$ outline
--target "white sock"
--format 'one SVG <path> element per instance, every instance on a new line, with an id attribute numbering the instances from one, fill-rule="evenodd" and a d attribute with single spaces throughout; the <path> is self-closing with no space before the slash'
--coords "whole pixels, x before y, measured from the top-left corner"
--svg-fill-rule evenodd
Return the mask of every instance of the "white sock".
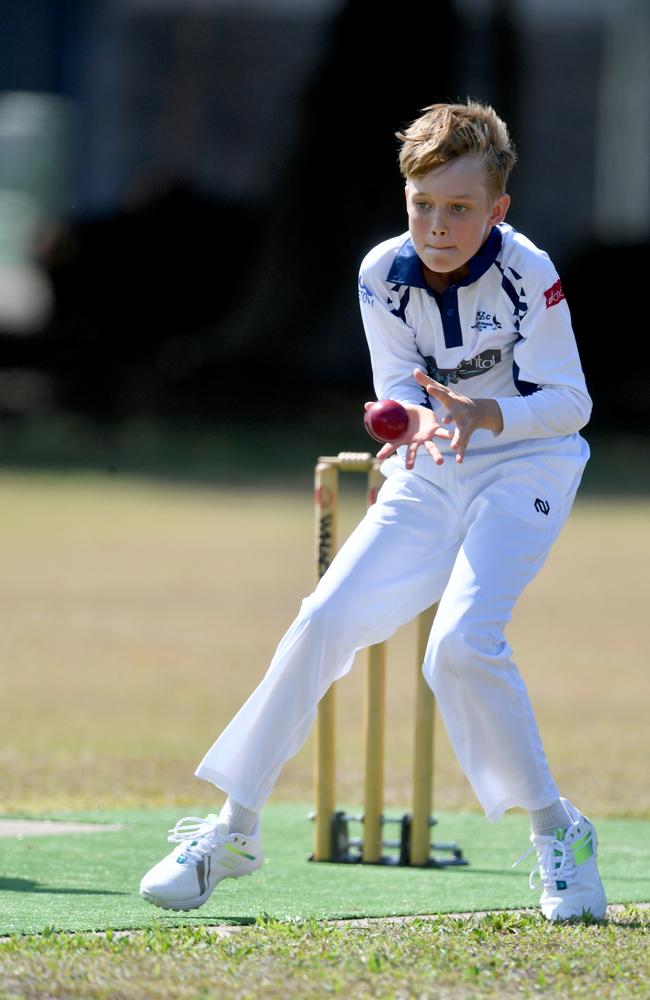
<path id="1" fill-rule="evenodd" d="M 229 833 L 242 833 L 249 836 L 253 831 L 258 820 L 259 814 L 244 807 L 228 797 L 219 814 L 219 821 L 227 824 Z"/>
<path id="2" fill-rule="evenodd" d="M 535 835 L 552 836 L 558 828 L 566 830 L 572 821 L 559 797 L 552 805 L 539 810 L 533 810 L 529 812 L 532 832 Z"/>

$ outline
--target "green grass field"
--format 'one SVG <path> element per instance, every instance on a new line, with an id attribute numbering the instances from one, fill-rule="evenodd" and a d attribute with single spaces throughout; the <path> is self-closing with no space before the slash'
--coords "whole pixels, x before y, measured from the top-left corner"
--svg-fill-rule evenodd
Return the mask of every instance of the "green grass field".
<path id="1" fill-rule="evenodd" d="M 313 581 L 313 512 L 309 491 L 185 487 L 96 476 L 14 475 L 0 480 L 1 525 L 0 618 L 4 660 L 12 696 L 0 702 L 0 800 L 5 811 L 212 802 L 212 788 L 192 778 L 193 766 L 260 678 L 281 635 Z M 648 535 L 648 504 L 643 500 L 586 500 L 579 503 L 543 571 L 521 598 L 509 635 L 535 704 L 551 761 L 563 790 L 596 813 L 650 818 L 649 747 L 644 737 L 647 706 L 646 567 L 640 555 Z M 390 805 L 402 806 L 409 779 L 413 680 L 416 672 L 413 629 L 407 629 L 390 644 L 387 795 Z M 362 671 L 357 670 L 339 687 L 341 795 L 354 800 L 360 788 L 358 718 Z M 435 802 L 442 808 L 474 809 L 475 803 L 448 750 L 444 733 L 438 726 Z M 280 800 L 309 797 L 312 755 L 308 746 L 287 768 L 276 791 Z M 348 496 L 342 533 L 360 511 L 361 497 Z"/>
<path id="2" fill-rule="evenodd" d="M 600 925 L 549 926 L 538 915 L 499 913 L 462 918 L 444 917 L 393 922 L 295 923 L 265 921 L 240 929 L 182 928 L 172 932 L 158 926 L 132 935 L 48 935 L 0 943 L 0 971 L 3 999 L 59 998 L 109 1000 L 255 1000 L 262 998 L 381 998 L 387 1000 L 518 1000 L 543 997 L 586 997 L 592 1000 L 626 1000 L 648 997 L 650 916 L 648 911 L 628 907 Z"/>
<path id="3" fill-rule="evenodd" d="M 197 761 L 255 684 L 313 578 L 313 517 L 308 470 L 288 487 L 251 481 L 239 487 L 182 484 L 101 474 L 7 472 L 0 477 L 0 627 L 6 691 L 0 705 L 0 811 L 34 815 L 66 810 L 215 805 L 213 790 L 191 776 Z M 261 924 L 224 935 L 161 928 L 124 937 L 49 935 L 0 943 L 0 997 L 157 997 L 358 995 L 456 997 L 537 996 L 546 989 L 602 997 L 648 997 L 647 912 L 627 908 L 607 925 L 549 928 L 529 914 L 357 927 Z M 563 791 L 595 816 L 650 818 L 647 645 L 644 626 L 649 503 L 644 497 L 590 495 L 580 500 L 544 571 L 522 597 L 508 635 L 531 692 L 553 769 Z M 412 692 L 415 673 L 413 629 L 406 629 L 391 643 L 387 759 L 387 803 L 403 809 L 410 781 Z M 358 732 L 361 671 L 357 670 L 339 686 L 340 799 L 358 802 L 361 785 Z M 435 807 L 446 810 L 477 810 L 439 725 L 436 740 Z M 273 801 L 305 801 L 311 795 L 311 749 L 308 745 L 286 768 Z M 361 496 L 352 488 L 345 502 L 344 529 L 360 514 Z"/>

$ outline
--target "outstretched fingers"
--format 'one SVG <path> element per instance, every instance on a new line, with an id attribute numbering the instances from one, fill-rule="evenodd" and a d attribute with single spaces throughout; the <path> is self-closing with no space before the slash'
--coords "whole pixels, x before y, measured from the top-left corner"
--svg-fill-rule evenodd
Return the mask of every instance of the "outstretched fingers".
<path id="1" fill-rule="evenodd" d="M 388 458 L 398 450 L 399 444 L 388 442 L 384 444 L 376 455 L 376 459 L 384 460 Z"/>
<path id="2" fill-rule="evenodd" d="M 456 463 L 462 463 L 472 435 L 476 429 L 485 428 L 499 434 L 503 427 L 503 419 L 497 402 L 493 399 L 469 398 L 452 390 L 426 375 L 422 370 L 416 369 L 413 374 L 417 382 L 445 408 L 438 417 L 439 425 L 454 425 L 453 434 L 449 433 L 451 440 L 450 448 L 456 455 Z"/>
<path id="3" fill-rule="evenodd" d="M 430 441 L 421 442 L 417 441 L 412 441 L 407 446 L 405 461 L 406 468 L 410 470 L 414 468 L 415 462 L 419 448 L 424 445 L 436 464 L 442 464 L 443 459 L 435 445 Z"/>
<path id="4" fill-rule="evenodd" d="M 437 465 L 442 465 L 444 462 L 444 458 L 435 444 L 432 440 L 429 440 L 424 443 L 424 445 L 427 451 Z"/>
<path id="5" fill-rule="evenodd" d="M 465 430 L 457 425 L 452 438 L 450 446 L 450 450 L 456 453 L 456 463 L 459 464 L 463 463 L 465 453 L 469 440 L 470 434 Z"/>
<path id="6" fill-rule="evenodd" d="M 378 459 L 385 460 L 397 451 L 398 447 L 402 445 L 406 446 L 405 464 L 408 469 L 413 469 L 419 448 L 424 447 L 436 464 L 442 465 L 445 460 L 431 437 L 418 437 L 406 442 L 402 441 L 384 444 L 377 454 Z M 444 428 L 438 427 L 433 431 L 433 436 L 448 440 L 452 440 L 452 432 Z"/>
<path id="7" fill-rule="evenodd" d="M 414 369 L 414 376 L 419 385 L 421 385 L 429 395 L 431 395 L 439 401 L 446 405 L 449 405 L 453 395 L 448 388 L 441 383 L 433 379 L 420 369 Z"/>

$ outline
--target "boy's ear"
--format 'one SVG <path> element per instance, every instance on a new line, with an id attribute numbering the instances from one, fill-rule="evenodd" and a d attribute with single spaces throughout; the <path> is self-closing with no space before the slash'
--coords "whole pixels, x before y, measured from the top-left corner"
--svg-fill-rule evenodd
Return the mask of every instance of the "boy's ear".
<path id="1" fill-rule="evenodd" d="M 495 201 L 492 210 L 489 220 L 490 225 L 496 225 L 504 221 L 506 215 L 511 201 L 509 194 L 503 194 Z"/>

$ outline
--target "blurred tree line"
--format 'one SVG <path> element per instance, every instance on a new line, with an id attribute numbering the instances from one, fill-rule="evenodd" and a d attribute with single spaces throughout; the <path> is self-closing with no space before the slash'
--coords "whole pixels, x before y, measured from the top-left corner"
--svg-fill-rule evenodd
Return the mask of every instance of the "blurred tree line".
<path id="1" fill-rule="evenodd" d="M 517 134 L 525 125 L 525 68 L 512 2 L 498 0 L 489 6 L 478 38 L 453 2 L 438 1 L 433 22 L 429 3 L 417 1 L 395 22 L 374 15 L 363 2 L 347 0 L 322 36 L 323 56 L 301 95 L 296 125 L 267 191 L 226 197 L 184 175 L 154 170 L 109 213 L 76 216 L 43 232 L 37 245 L 36 264 L 47 275 L 53 305 L 47 321 L 27 337 L 0 328 L 0 409 L 7 415 L 29 416 L 31 397 L 38 410 L 38 391 L 16 403 L 17 393 L 2 393 L 2 385 L 26 372 L 48 379 L 47 408 L 109 424 L 134 417 L 208 422 L 225 420 L 239 407 L 282 420 L 298 412 L 321 413 L 323 418 L 343 401 L 356 407 L 372 393 L 370 368 L 356 301 L 356 275 L 359 261 L 372 245 L 406 228 L 393 132 L 414 117 L 425 103 L 462 98 L 472 64 L 482 59 L 490 91 L 471 94 L 492 102 Z M 633 362 L 618 347 L 637 335 L 639 290 L 648 260 L 647 239 L 585 242 L 558 260 L 594 402 L 594 427 L 647 430 L 650 366 L 644 353 L 636 349 Z M 563 191 L 553 191 L 559 216 L 563 215 Z M 513 178 L 516 206 L 517 172 L 529 169 L 524 157 Z"/>

